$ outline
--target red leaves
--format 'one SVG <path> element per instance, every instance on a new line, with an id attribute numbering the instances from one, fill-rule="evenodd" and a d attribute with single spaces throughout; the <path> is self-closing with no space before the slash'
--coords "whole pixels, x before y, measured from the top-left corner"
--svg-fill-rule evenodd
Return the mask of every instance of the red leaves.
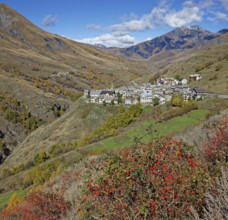
<path id="1" fill-rule="evenodd" d="M 226 162 L 226 158 L 228 150 L 228 117 L 226 116 L 224 116 L 220 123 L 216 124 L 214 127 L 210 128 L 210 131 L 208 139 L 204 144 L 203 149 L 202 147 L 204 157 L 208 162 L 209 163 L 216 163 L 216 161 L 219 161 L 223 163 Z"/>
<path id="2" fill-rule="evenodd" d="M 203 168 L 197 163 L 192 155 L 185 153 L 184 147 L 181 143 L 166 139 L 150 144 L 146 146 L 142 145 L 136 147 L 122 154 L 115 155 L 110 159 L 104 162 L 101 170 L 105 173 L 100 177 L 96 177 L 94 181 L 100 188 L 96 189 L 97 193 L 93 191 L 86 191 L 89 195 L 83 202 L 81 209 L 86 206 L 86 214 L 82 217 L 86 218 L 93 214 L 101 215 L 106 219 L 105 213 L 110 213 L 118 219 L 127 217 L 132 218 L 138 214 L 140 219 L 145 217 L 145 213 L 149 213 L 146 218 L 181 218 L 189 215 L 188 208 L 192 205 L 198 206 L 202 201 L 202 196 L 207 189 L 207 185 L 208 179 L 207 170 Z M 88 187 L 88 181 L 85 185 Z"/>
<path id="3" fill-rule="evenodd" d="M 70 208 L 70 204 L 64 200 L 62 196 L 60 195 L 55 194 L 51 193 L 45 193 L 40 191 L 38 192 L 30 192 L 26 197 L 24 202 L 15 207 L 13 207 L 0 213 L 0 218 L 3 219 L 57 219 L 66 214 L 66 213 Z"/>

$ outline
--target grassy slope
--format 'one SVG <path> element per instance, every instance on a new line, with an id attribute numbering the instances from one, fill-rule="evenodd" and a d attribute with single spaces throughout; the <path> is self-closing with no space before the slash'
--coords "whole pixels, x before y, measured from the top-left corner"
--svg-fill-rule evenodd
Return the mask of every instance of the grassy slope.
<path id="1" fill-rule="evenodd" d="M 50 76 L 51 73 L 55 71 L 59 72 L 64 71 L 72 71 L 78 74 L 80 76 L 74 78 L 74 81 L 77 85 L 77 89 L 87 88 L 94 86 L 102 87 L 111 85 L 111 82 L 116 82 L 117 85 L 122 85 L 130 80 L 135 79 L 139 73 L 146 73 L 145 68 L 139 66 L 133 62 L 129 61 L 120 57 L 114 56 L 99 50 L 91 46 L 67 39 L 67 38 L 46 32 L 33 24 L 28 20 L 13 9 L 4 4 L 0 4 L 0 10 L 8 16 L 8 22 L 13 21 L 11 24 L 13 30 L 21 33 L 22 41 L 8 32 L 7 27 L 0 26 L 0 32 L 2 37 L 0 39 L 0 50 L 1 52 L 0 63 L 9 64 L 13 64 L 25 74 L 39 76 Z M 91 69 L 95 76 L 92 80 L 91 80 L 85 76 L 91 76 Z M 34 68 L 39 69 L 38 71 L 33 71 Z"/>
<path id="2" fill-rule="evenodd" d="M 66 161 L 84 161 L 92 156 L 98 155 L 132 146 L 139 140 L 146 143 L 152 140 L 152 136 L 149 129 L 152 124 L 153 130 L 157 130 L 157 132 L 153 132 L 153 136 L 161 137 L 162 136 L 186 133 L 189 129 L 191 130 L 196 126 L 202 123 L 206 119 L 206 115 L 211 112 L 215 112 L 219 109 L 227 108 L 228 103 L 221 99 L 210 99 L 199 102 L 199 107 L 200 109 L 192 111 L 185 115 L 171 119 L 155 125 L 151 115 L 153 108 L 149 107 L 145 107 L 142 114 L 137 121 L 125 129 L 121 129 L 119 135 L 94 143 L 64 154 L 59 157 Z M 38 132 L 30 136 L 32 145 L 30 147 L 31 154 L 27 149 L 29 145 L 20 148 L 20 151 L 16 152 L 9 157 L 5 166 L 20 164 L 25 162 L 35 154 L 43 149 L 47 151 L 50 145 L 43 145 L 43 141 L 39 142 L 35 135 L 46 134 L 50 127 L 46 127 L 36 131 Z M 1 187 L 7 191 L 10 191 L 9 187 L 11 183 L 17 183 L 23 178 L 27 171 L 23 171 L 13 176 L 0 180 Z M 84 105 L 84 108 L 93 107 L 89 115 L 94 115 L 98 116 L 103 114 L 100 113 L 108 110 L 106 106 L 106 110 L 101 105 L 86 105 L 78 101 L 78 105 Z M 53 128 L 60 126 L 63 121 L 65 126 L 73 124 L 73 116 L 69 124 L 64 120 L 72 114 L 76 117 L 74 110 L 68 110 L 69 115 L 64 117 L 64 115 L 54 123 Z M 57 132 L 68 135 L 67 134 L 66 130 L 61 131 L 62 127 L 60 131 L 52 130 L 52 136 Z M 91 120 L 91 117 L 86 117 L 84 121 L 94 123 L 98 118 Z M 84 110 L 80 113 L 86 115 L 89 113 Z M 22 163 L 21 157 L 25 158 Z M 48 139 L 51 144 L 52 139 Z M 97 112 L 97 114 L 91 113 L 93 112 Z M 85 122 L 83 126 L 87 126 Z M 26 156 L 29 152 L 29 157 Z"/>
<path id="3" fill-rule="evenodd" d="M 217 93 L 228 94 L 228 59 L 220 59 L 228 53 L 228 34 L 226 34 L 219 38 L 224 44 L 214 46 L 212 41 L 209 45 L 204 45 L 200 51 L 196 53 L 190 58 L 186 60 L 178 62 L 175 64 L 169 66 L 163 70 L 160 71 L 161 75 L 169 76 L 174 77 L 178 74 L 182 77 L 187 78 L 191 74 L 195 74 L 196 72 L 195 70 L 197 66 L 204 65 L 211 60 L 215 63 L 210 66 L 205 68 L 197 73 L 202 74 L 202 80 L 198 82 L 191 82 L 188 84 L 192 87 L 199 87 L 203 88 L 207 91 Z M 221 65 L 223 66 L 219 71 L 216 71 L 216 66 Z M 216 75 L 217 79 L 211 79 Z"/>
<path id="4" fill-rule="evenodd" d="M 47 151 L 52 145 L 62 143 L 71 143 L 78 140 L 86 134 L 92 131 L 106 120 L 110 114 L 114 114 L 118 111 L 116 107 L 104 107 L 103 105 L 87 104 L 80 99 L 74 103 L 68 111 L 61 117 L 46 125 L 44 125 L 39 128 L 32 133 L 20 144 L 17 147 L 7 159 L 0 167 L 0 172 L 5 167 L 9 167 L 16 166 L 22 163 L 21 158 L 23 158 L 23 163 L 26 163 L 30 159 L 34 157 L 37 153 L 43 150 Z"/>
<path id="5" fill-rule="evenodd" d="M 204 119 L 206 115 L 209 111 L 201 109 L 193 111 L 187 115 L 178 117 L 155 125 L 153 120 L 145 121 L 147 122 L 142 122 L 136 127 L 129 129 L 126 133 L 119 135 L 115 137 L 111 137 L 102 141 L 84 147 L 78 152 L 83 151 L 83 153 L 88 152 L 89 155 L 99 154 L 108 150 L 113 149 L 119 148 L 128 147 L 136 143 L 135 138 L 144 142 L 149 142 L 155 137 L 160 137 L 174 134 L 175 133 L 181 132 L 188 127 L 196 125 L 200 123 Z M 153 126 L 153 130 L 157 130 L 157 132 L 153 132 L 153 136 L 147 131 L 147 127 Z M 195 115 L 201 116 L 196 120 Z"/>

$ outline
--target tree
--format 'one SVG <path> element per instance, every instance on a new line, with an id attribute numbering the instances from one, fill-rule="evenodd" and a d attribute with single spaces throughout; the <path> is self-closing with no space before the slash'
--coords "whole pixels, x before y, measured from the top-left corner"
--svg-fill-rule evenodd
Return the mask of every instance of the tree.
<path id="1" fill-rule="evenodd" d="M 179 80 L 180 79 L 180 75 L 178 73 L 175 77 L 176 80 Z"/>
<path id="2" fill-rule="evenodd" d="M 118 100 L 118 104 L 121 103 L 122 103 L 122 93 L 121 95 L 118 91 L 117 96 Z"/>
<path id="3" fill-rule="evenodd" d="M 157 97 L 153 99 L 153 104 L 154 106 L 159 105 L 159 99 Z"/>
<path id="4" fill-rule="evenodd" d="M 4 143 L 2 143 L 2 139 L 0 137 L 0 153 L 4 154 Z"/>
<path id="5" fill-rule="evenodd" d="M 118 109 L 118 113 L 124 113 L 125 112 L 125 108 L 121 105 Z"/>
<path id="6" fill-rule="evenodd" d="M 138 103 L 140 103 L 141 99 L 139 95 L 137 99 Z"/>
<path id="7" fill-rule="evenodd" d="M 16 192 L 14 192 L 9 201 L 9 203 L 7 209 L 9 209 L 15 207 L 21 203 L 22 201 L 21 197 L 20 199 Z"/>
<path id="8" fill-rule="evenodd" d="M 103 101 L 103 106 L 106 106 L 106 101 Z"/>
<path id="9" fill-rule="evenodd" d="M 183 103 L 183 96 L 181 95 L 175 96 L 177 95 L 173 95 L 171 101 L 172 106 L 178 107 L 182 107 Z"/>
<path id="10" fill-rule="evenodd" d="M 113 99 L 111 102 L 112 107 L 113 106 L 115 105 L 115 104 Z"/>

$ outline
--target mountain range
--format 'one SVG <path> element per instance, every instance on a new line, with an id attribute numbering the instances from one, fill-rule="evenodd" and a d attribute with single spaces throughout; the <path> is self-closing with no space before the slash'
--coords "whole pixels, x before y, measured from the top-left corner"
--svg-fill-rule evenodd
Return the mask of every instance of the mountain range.
<path id="1" fill-rule="evenodd" d="M 198 26 L 194 25 L 194 26 L 187 27 L 183 26 L 175 29 L 168 33 L 150 40 L 138 44 L 127 48 L 123 48 L 119 49 L 115 48 L 110 48 L 109 51 L 123 56 L 137 58 L 147 59 L 161 52 L 166 51 L 171 51 L 175 50 L 180 53 L 185 50 L 190 49 L 201 44 L 220 36 L 228 32 L 228 29 L 223 29 L 217 33 L 213 33 L 206 30 Z"/>

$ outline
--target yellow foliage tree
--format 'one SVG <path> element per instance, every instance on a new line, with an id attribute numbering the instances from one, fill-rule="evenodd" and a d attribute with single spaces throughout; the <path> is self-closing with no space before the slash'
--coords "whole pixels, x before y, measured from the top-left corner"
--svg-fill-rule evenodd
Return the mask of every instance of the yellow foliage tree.
<path id="1" fill-rule="evenodd" d="M 9 203 L 7 209 L 13 208 L 14 207 L 18 205 L 22 202 L 22 199 L 18 196 L 16 192 L 14 192 L 9 201 Z"/>

